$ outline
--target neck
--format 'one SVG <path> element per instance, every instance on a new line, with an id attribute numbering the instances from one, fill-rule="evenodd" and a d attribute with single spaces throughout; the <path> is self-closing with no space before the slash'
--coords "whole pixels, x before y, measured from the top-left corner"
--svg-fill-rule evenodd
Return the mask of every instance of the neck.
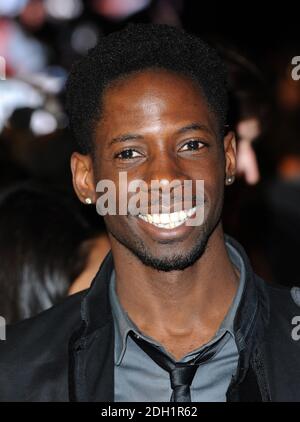
<path id="1" fill-rule="evenodd" d="M 116 289 L 121 305 L 140 330 L 158 340 L 176 336 L 193 336 L 197 332 L 201 332 L 203 342 L 211 338 L 218 328 L 225 316 L 231 304 L 238 285 L 238 274 L 229 258 L 225 244 L 221 223 L 211 235 L 204 253 L 193 265 L 182 271 L 161 272 L 144 265 L 124 247 L 120 244 L 116 245 L 116 241 L 111 242 L 115 265 L 116 279 Z"/>

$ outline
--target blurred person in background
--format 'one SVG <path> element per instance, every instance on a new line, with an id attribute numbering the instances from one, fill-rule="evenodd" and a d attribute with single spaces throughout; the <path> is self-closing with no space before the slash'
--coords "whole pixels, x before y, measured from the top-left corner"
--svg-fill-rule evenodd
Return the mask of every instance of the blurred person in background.
<path id="1" fill-rule="evenodd" d="M 255 150 L 255 144 L 268 130 L 270 123 L 270 101 L 271 99 L 268 86 L 263 74 L 254 63 L 244 56 L 233 49 L 224 49 L 220 51 L 227 65 L 229 78 L 229 100 L 230 106 L 229 110 L 228 122 L 229 126 L 235 131 L 237 138 L 237 177 L 244 179 L 247 185 L 254 185 L 258 183 L 260 179 L 260 171 Z"/>
<path id="2" fill-rule="evenodd" d="M 270 66 L 269 73 L 269 81 L 273 89 L 273 101 L 274 105 L 268 131 L 256 148 L 260 155 L 260 167 L 263 171 L 262 181 L 256 194 L 250 201 L 246 202 L 247 206 L 243 208 L 242 219 L 248 218 L 249 224 L 249 230 L 247 234 L 248 243 L 251 247 L 251 256 L 259 273 L 270 281 L 288 286 L 300 286 L 300 268 L 298 264 L 300 245 L 300 125 L 300 83 L 292 77 L 293 72 L 292 60 L 300 49 L 292 42 L 290 46 L 284 49 L 273 50 L 269 55 Z M 259 229 L 254 232 L 253 220 Z"/>
<path id="3" fill-rule="evenodd" d="M 46 183 L 57 185 L 69 192 L 71 191 L 71 176 L 70 172 L 69 161 L 73 148 L 73 141 L 68 130 L 61 128 L 50 126 L 53 122 L 52 117 L 45 110 L 35 109 L 28 107 L 24 107 L 15 109 L 10 117 L 0 137 L 0 147 L 5 151 L 6 157 L 31 178 Z M 0 167 L 0 178 L 6 178 L 4 169 Z"/>
<path id="4" fill-rule="evenodd" d="M 266 138 L 269 134 L 272 120 L 272 111 L 270 86 L 263 73 L 251 60 L 232 48 L 219 47 L 220 52 L 227 66 L 229 78 L 229 106 L 228 125 L 236 132 L 237 146 L 237 173 L 236 181 L 230 190 L 226 190 L 224 208 L 224 224 L 225 230 L 239 240 L 245 247 L 258 274 L 268 281 L 272 281 L 269 265 L 263 241 L 264 233 L 263 229 L 266 223 L 266 211 L 263 205 L 262 196 L 262 186 L 268 179 L 269 156 L 267 152 Z"/>
<path id="5" fill-rule="evenodd" d="M 263 239 L 271 271 L 272 279 L 278 283 L 289 286 L 293 285 L 300 286 L 300 269 L 299 262 L 300 240 L 300 118 L 300 109 L 299 112 L 286 115 L 274 125 L 273 140 L 276 147 L 276 170 L 273 178 L 264 185 L 263 196 L 263 203 L 266 210 L 266 217 L 265 225 L 262 229 Z"/>
<path id="6" fill-rule="evenodd" d="M 86 257 L 85 265 L 82 271 L 74 280 L 71 285 L 69 289 L 68 294 L 73 294 L 89 288 L 100 266 L 110 249 L 110 245 L 108 237 L 105 230 L 103 228 L 103 232 L 100 233 L 83 242 L 80 248 L 80 253 Z"/>
<path id="7" fill-rule="evenodd" d="M 66 128 L 68 122 L 62 106 L 63 88 L 66 75 L 65 70 L 74 58 L 86 53 L 87 49 L 93 47 L 101 31 L 101 26 L 93 25 L 89 17 L 93 15 L 88 5 L 80 0 L 68 0 L 63 3 L 55 0 L 9 0 L 0 6 L 0 55 L 5 58 L 5 79 L 0 82 L 0 162 L 3 164 L 0 169 L 0 185 L 3 190 L 16 182 L 31 179 L 44 183 L 57 185 L 69 195 L 72 188 L 69 162 L 73 147 L 71 135 Z M 86 256 L 86 264 L 82 273 L 76 275 L 74 279 L 69 281 L 68 289 L 70 294 L 88 287 L 109 247 L 108 240 L 104 229 L 94 216 L 82 209 L 82 214 L 93 227 L 95 238 L 89 239 L 80 247 Z"/>
<path id="8" fill-rule="evenodd" d="M 26 318 L 31 317 L 61 301 L 68 293 L 70 288 L 72 293 L 88 286 L 90 282 L 95 275 L 104 257 L 108 251 L 102 234 L 93 230 L 74 202 L 61 192 L 52 189 L 48 186 L 31 182 L 25 182 L 1 191 L 0 199 L 0 315 L 6 318 L 7 323 L 14 323 Z M 71 286 L 74 281 L 76 286 Z"/>

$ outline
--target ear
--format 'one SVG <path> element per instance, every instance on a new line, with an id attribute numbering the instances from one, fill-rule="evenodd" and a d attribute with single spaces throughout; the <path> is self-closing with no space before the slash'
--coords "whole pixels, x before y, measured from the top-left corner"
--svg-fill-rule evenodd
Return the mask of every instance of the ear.
<path id="1" fill-rule="evenodd" d="M 71 157 L 71 166 L 73 186 L 76 193 L 78 197 L 83 203 L 88 203 L 85 201 L 89 198 L 93 204 L 96 202 L 96 193 L 95 189 L 93 168 L 92 164 L 92 160 L 90 156 L 81 154 L 77 152 L 74 152 Z"/>
<path id="2" fill-rule="evenodd" d="M 224 142 L 225 164 L 225 184 L 228 185 L 232 184 L 235 178 L 236 172 L 236 140 L 235 135 L 233 131 L 229 131 L 224 138 Z"/>

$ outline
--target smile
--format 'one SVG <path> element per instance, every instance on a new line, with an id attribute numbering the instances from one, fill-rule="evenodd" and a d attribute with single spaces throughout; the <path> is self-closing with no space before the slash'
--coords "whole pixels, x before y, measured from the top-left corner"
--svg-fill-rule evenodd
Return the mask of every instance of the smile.
<path id="1" fill-rule="evenodd" d="M 188 210 L 184 210 L 176 212 L 171 213 L 149 214 L 139 214 L 138 217 L 144 221 L 150 224 L 160 228 L 167 229 L 172 229 L 182 225 L 196 212 L 196 207 L 195 207 Z"/>

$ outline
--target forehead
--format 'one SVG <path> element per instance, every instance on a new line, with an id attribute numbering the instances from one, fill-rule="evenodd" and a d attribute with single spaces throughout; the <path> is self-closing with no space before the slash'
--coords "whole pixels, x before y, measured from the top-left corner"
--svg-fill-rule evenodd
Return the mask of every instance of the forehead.
<path id="1" fill-rule="evenodd" d="M 186 122 L 199 120 L 208 125 L 214 126 L 214 120 L 200 87 L 195 81 L 188 77 L 164 70 L 148 70 L 130 75 L 115 82 L 105 91 L 102 101 L 102 108 L 101 119 L 98 127 L 110 132 L 121 131 L 129 129 L 142 129 L 159 122 L 164 123 Z"/>

